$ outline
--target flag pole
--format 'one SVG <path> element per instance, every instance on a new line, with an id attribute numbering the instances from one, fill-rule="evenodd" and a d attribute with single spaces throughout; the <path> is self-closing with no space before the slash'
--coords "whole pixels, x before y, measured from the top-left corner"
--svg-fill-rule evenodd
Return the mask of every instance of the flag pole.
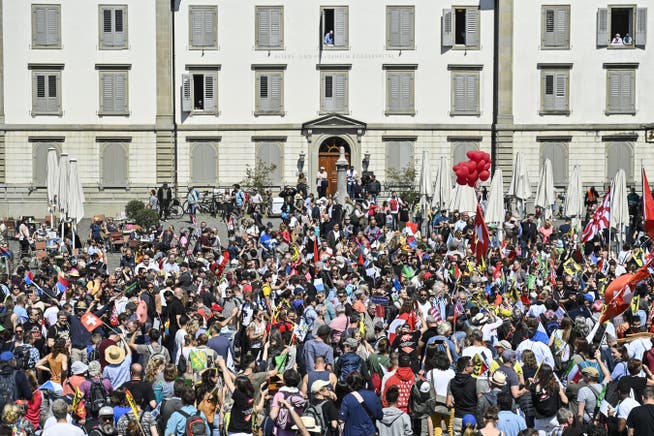
<path id="1" fill-rule="evenodd" d="M 612 225 L 611 224 L 613 212 L 613 207 L 609 207 L 609 215 L 608 236 L 608 244 L 609 258 L 611 255 L 611 246 L 612 242 L 611 235 L 611 229 Z M 609 188 L 612 193 L 612 202 L 615 194 L 615 179 L 613 179 L 610 184 Z M 619 233 L 619 228 L 618 231 Z M 617 248 L 616 251 L 617 253 Z"/>

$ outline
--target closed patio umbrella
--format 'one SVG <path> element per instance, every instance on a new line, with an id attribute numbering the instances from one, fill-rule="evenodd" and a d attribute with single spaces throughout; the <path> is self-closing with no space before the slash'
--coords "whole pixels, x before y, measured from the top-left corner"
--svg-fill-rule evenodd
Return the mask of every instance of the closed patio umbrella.
<path id="1" fill-rule="evenodd" d="M 543 166 L 541 169 L 540 177 L 535 199 L 535 205 L 543 208 L 544 218 L 547 219 L 551 219 L 552 215 L 552 205 L 555 201 L 554 187 L 552 165 L 550 159 L 545 159 Z"/>
<path id="2" fill-rule="evenodd" d="M 467 185 L 462 185 L 456 184 L 450 204 L 449 209 L 450 211 L 457 210 L 460 212 L 466 212 L 472 215 L 476 214 L 477 208 L 477 201 L 475 189 Z"/>
<path id="3" fill-rule="evenodd" d="M 434 183 L 432 200 L 430 205 L 438 210 L 447 208 L 450 203 L 450 200 L 452 191 L 451 170 L 448 165 L 447 160 L 444 156 L 440 156 L 439 162 Z"/>
<path id="4" fill-rule="evenodd" d="M 629 214 L 627 196 L 626 177 L 624 169 L 619 169 L 616 174 L 613 183 L 611 198 L 611 214 L 610 212 L 611 227 L 616 228 L 618 245 L 620 248 L 625 241 L 625 231 L 630 219 Z"/>
<path id="5" fill-rule="evenodd" d="M 64 239 L 64 221 L 67 217 L 68 203 L 68 190 L 69 188 L 68 183 L 69 169 L 68 154 L 62 153 L 60 158 L 59 165 L 58 190 L 57 199 L 57 210 L 59 211 L 61 223 L 61 238 Z"/>
<path id="6" fill-rule="evenodd" d="M 47 163 L 47 185 L 48 205 L 48 209 L 51 216 L 51 227 L 54 227 L 54 217 L 59 185 L 59 164 L 56 149 L 52 147 L 48 148 Z"/>
<path id="7" fill-rule="evenodd" d="M 581 220 L 580 219 L 583 213 L 583 188 L 580 175 L 580 169 L 578 165 L 574 165 L 566 192 L 564 208 L 564 215 L 572 219 L 572 225 L 577 231 L 579 233 Z"/>
<path id="8" fill-rule="evenodd" d="M 508 195 L 516 199 L 517 203 L 516 205 L 518 213 L 521 218 L 524 216 L 526 207 L 526 200 L 531 197 L 532 194 L 526 167 L 526 163 L 524 161 L 520 152 L 517 152 L 514 157 L 514 162 L 512 176 L 509 188 Z"/>
<path id="9" fill-rule="evenodd" d="M 69 185 L 68 210 L 68 216 L 73 220 L 75 229 L 84 216 L 84 203 L 85 199 L 79 175 L 77 163 L 77 159 L 70 159 L 69 164 L 69 177 L 68 181 Z M 75 238 L 73 236 L 72 241 L 73 250 L 74 248 Z"/>
<path id="10" fill-rule="evenodd" d="M 423 150 L 422 157 L 420 179 L 420 204 L 421 204 L 423 220 L 425 220 L 427 212 L 430 206 L 430 200 L 432 196 L 432 190 L 433 188 L 431 178 L 431 172 L 429 154 L 426 150 Z"/>

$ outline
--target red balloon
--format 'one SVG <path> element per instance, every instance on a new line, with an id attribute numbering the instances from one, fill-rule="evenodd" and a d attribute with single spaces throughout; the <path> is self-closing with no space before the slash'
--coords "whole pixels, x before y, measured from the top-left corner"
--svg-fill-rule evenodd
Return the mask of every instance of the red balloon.
<path id="1" fill-rule="evenodd" d="M 468 151 L 467 150 L 466 156 L 471 160 L 475 160 L 474 156 L 475 156 L 476 151 L 472 150 Z"/>
<path id="2" fill-rule="evenodd" d="M 473 187 L 471 188 L 475 188 L 476 184 L 476 180 L 469 180 L 468 182 L 468 186 Z"/>
<path id="3" fill-rule="evenodd" d="M 478 172 L 482 171 L 484 166 L 486 162 L 483 160 L 478 160 L 477 163 L 476 168 Z"/>
<path id="4" fill-rule="evenodd" d="M 489 162 L 485 162 L 483 170 L 489 170 L 490 166 L 491 168 L 491 163 Z"/>
<path id="5" fill-rule="evenodd" d="M 462 185 L 466 185 L 467 183 L 467 178 L 463 177 L 457 177 L 457 184 Z"/>
<path id="6" fill-rule="evenodd" d="M 476 182 L 478 178 L 478 173 L 475 169 L 473 172 L 469 173 L 468 178 L 468 180 L 472 180 Z"/>
<path id="7" fill-rule="evenodd" d="M 490 176 L 490 172 L 486 170 L 479 172 L 479 179 L 482 181 L 487 181 Z"/>
<path id="8" fill-rule="evenodd" d="M 486 152 L 482 152 L 483 154 L 483 156 L 484 160 L 489 161 L 491 160 L 490 154 Z"/>
<path id="9" fill-rule="evenodd" d="M 470 171 L 469 170 L 468 166 L 462 166 L 456 171 L 457 175 L 457 176 L 466 177 L 467 177 Z"/>

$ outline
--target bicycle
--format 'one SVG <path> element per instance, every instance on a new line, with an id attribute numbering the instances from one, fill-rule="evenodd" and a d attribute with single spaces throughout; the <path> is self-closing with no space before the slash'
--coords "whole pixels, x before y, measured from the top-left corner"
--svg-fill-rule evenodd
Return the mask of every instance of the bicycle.
<path id="1" fill-rule="evenodd" d="M 173 219 L 178 219 L 182 217 L 185 212 L 185 210 L 182 206 L 178 198 L 173 198 L 168 205 L 167 212 L 163 215 Z"/>

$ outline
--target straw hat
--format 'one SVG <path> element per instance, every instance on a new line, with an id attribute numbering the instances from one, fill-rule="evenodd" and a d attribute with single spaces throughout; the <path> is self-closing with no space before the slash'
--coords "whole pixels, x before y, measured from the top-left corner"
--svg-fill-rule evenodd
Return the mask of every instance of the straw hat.
<path id="1" fill-rule="evenodd" d="M 317 433 L 321 432 L 321 428 L 320 427 L 316 422 L 314 418 L 309 416 L 302 416 L 301 419 L 306 429 L 309 433 Z M 294 430 L 298 430 L 298 428 L 295 424 L 292 428 Z"/>
<path id="2" fill-rule="evenodd" d="M 121 348 L 115 345 L 110 345 L 105 351 L 105 360 L 110 364 L 118 365 L 124 361 L 125 357 L 125 351 Z"/>

